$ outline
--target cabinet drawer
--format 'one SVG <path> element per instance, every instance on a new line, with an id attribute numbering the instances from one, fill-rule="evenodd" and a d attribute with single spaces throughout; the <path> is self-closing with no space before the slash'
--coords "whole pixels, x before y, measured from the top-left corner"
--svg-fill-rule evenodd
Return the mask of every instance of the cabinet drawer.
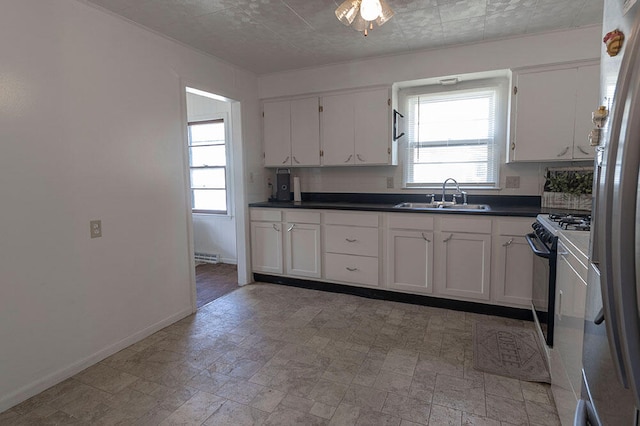
<path id="1" fill-rule="evenodd" d="M 390 229 L 409 229 L 428 230 L 432 230 L 434 226 L 434 219 L 432 215 L 419 213 L 412 214 L 408 213 L 401 213 L 399 214 L 389 214 L 387 226 Z"/>
<path id="2" fill-rule="evenodd" d="M 379 233 L 378 228 L 365 228 L 331 225 L 325 226 L 325 251 L 334 253 L 353 254 L 357 255 L 377 257 L 379 249 Z"/>
<path id="3" fill-rule="evenodd" d="M 462 218 L 452 218 L 441 216 L 441 230 L 451 232 L 480 233 L 484 233 L 488 234 L 491 233 L 492 225 L 491 219 L 467 217 Z"/>
<path id="4" fill-rule="evenodd" d="M 325 270 L 327 279 L 332 280 L 355 283 L 372 286 L 377 286 L 379 282 L 378 271 L 378 259 L 371 257 L 365 257 L 341 254 L 326 253 L 325 256 Z"/>
<path id="5" fill-rule="evenodd" d="M 374 213 L 347 213 L 327 212 L 325 215 L 325 223 L 333 225 L 343 225 L 365 227 L 379 227 L 379 215 Z"/>
<path id="6" fill-rule="evenodd" d="M 250 211 L 250 217 L 251 221 L 267 221 L 280 222 L 282 217 L 282 211 L 277 209 L 255 209 L 251 208 Z"/>
<path id="7" fill-rule="evenodd" d="M 315 211 L 306 211 L 290 210 L 286 210 L 284 213 L 285 221 L 289 223 L 301 223 L 316 224 L 320 224 L 320 212 Z"/>

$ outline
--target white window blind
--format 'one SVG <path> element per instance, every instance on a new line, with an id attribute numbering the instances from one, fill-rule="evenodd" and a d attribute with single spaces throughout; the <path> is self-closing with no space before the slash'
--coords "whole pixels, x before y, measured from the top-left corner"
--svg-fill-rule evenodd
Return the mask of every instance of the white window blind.
<path id="1" fill-rule="evenodd" d="M 476 89 L 424 94 L 407 95 L 407 144 L 405 162 L 405 182 L 407 187 L 433 186 L 441 183 L 449 177 L 455 178 L 461 185 L 474 186 L 496 186 L 498 177 L 499 159 L 496 137 L 496 122 L 498 95 L 498 88 L 483 87 Z"/>

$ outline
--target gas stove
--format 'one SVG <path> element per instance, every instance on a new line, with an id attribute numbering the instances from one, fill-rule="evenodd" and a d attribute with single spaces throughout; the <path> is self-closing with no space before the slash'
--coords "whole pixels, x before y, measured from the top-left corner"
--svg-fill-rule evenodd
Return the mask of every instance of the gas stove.
<path id="1" fill-rule="evenodd" d="M 589 211 L 584 213 L 573 213 L 569 214 L 563 213 L 552 213 L 548 215 L 538 215 L 537 221 L 544 226 L 544 228 L 555 236 L 558 231 L 590 231 L 591 223 L 591 215 Z"/>

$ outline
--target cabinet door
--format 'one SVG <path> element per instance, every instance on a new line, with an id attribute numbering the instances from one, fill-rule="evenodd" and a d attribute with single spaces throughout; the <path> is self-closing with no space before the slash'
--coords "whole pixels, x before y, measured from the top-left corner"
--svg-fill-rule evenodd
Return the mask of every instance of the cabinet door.
<path id="1" fill-rule="evenodd" d="M 576 68 L 570 68 L 526 73 L 522 73 L 517 76 L 517 93 L 514 98 L 516 107 L 515 130 L 515 136 L 512 140 L 512 161 L 540 161 L 571 160 L 572 154 L 576 98 Z"/>
<path id="2" fill-rule="evenodd" d="M 320 251 L 321 247 L 320 242 L 320 225 L 310 224 L 286 223 L 282 225 L 285 227 L 286 275 L 320 278 L 321 274 L 321 268 L 320 261 L 321 255 Z"/>
<path id="3" fill-rule="evenodd" d="M 264 104 L 263 134 L 265 161 L 265 166 L 270 167 L 276 167 L 286 165 L 291 165 L 291 132 L 290 101 L 282 101 L 280 102 L 268 102 Z"/>
<path id="4" fill-rule="evenodd" d="M 517 236 L 499 236 L 497 239 L 496 250 L 495 271 L 495 296 L 497 301 L 509 304 L 530 308 L 531 304 L 533 273 L 533 254 L 525 238 Z"/>
<path id="5" fill-rule="evenodd" d="M 558 351 L 562 359 L 562 364 L 566 370 L 566 374 L 576 398 L 581 396 L 581 373 L 582 363 L 583 331 L 585 314 L 586 292 L 587 284 L 573 265 L 579 265 L 577 258 L 559 241 L 558 248 L 557 273 L 556 284 L 556 294 L 554 344 L 554 350 Z M 586 266 L 576 266 L 583 269 L 582 273 L 586 276 Z"/>
<path id="6" fill-rule="evenodd" d="M 319 101 L 317 97 L 295 100 L 290 103 L 291 113 L 291 166 L 316 166 L 320 165 L 320 141 L 319 118 Z"/>
<path id="7" fill-rule="evenodd" d="M 355 164 L 386 164 L 390 163 L 391 155 L 390 117 L 389 94 L 388 89 L 380 89 L 371 91 L 355 93 Z"/>
<path id="8" fill-rule="evenodd" d="M 254 272 L 265 272 L 269 273 L 282 274 L 283 270 L 282 247 L 282 224 L 274 222 L 251 222 L 251 242 L 252 268 Z"/>
<path id="9" fill-rule="evenodd" d="M 412 293 L 432 293 L 433 259 L 433 232 L 390 230 L 388 233 L 387 274 L 388 287 Z"/>
<path id="10" fill-rule="evenodd" d="M 322 98 L 323 109 L 322 118 L 322 144 L 323 156 L 322 161 L 323 165 L 349 165 L 355 163 L 354 142 L 354 94 L 342 94 L 340 95 L 326 96 Z"/>
<path id="11" fill-rule="evenodd" d="M 573 159 L 593 159 L 595 155 L 595 147 L 591 146 L 588 139 L 588 134 L 594 127 L 592 120 L 592 112 L 596 110 L 599 104 L 599 82 L 600 68 L 598 64 L 579 67 L 577 71 L 577 85 L 576 112 L 574 136 Z"/>
<path id="12" fill-rule="evenodd" d="M 437 280 L 434 288 L 438 294 L 481 300 L 489 300 L 490 294 L 491 235 L 453 232 L 438 232 L 436 239 L 436 272 Z"/>

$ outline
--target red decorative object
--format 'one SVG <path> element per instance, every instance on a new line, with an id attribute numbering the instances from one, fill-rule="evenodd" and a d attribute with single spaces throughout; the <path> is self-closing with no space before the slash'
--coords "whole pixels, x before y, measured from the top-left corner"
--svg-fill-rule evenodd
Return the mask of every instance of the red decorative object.
<path id="1" fill-rule="evenodd" d="M 609 56 L 615 56 L 618 54 L 622 47 L 624 39 L 624 34 L 620 31 L 616 29 L 606 34 L 603 41 L 606 46 L 606 50 Z"/>

